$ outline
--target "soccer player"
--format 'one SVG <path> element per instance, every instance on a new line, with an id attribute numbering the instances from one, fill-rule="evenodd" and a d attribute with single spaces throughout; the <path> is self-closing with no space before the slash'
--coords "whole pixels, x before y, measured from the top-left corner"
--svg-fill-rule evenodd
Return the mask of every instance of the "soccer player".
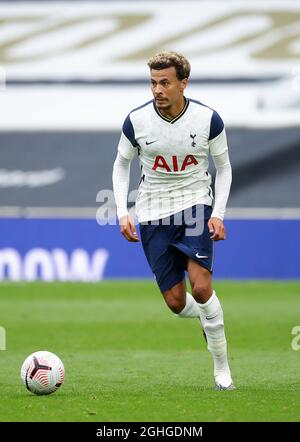
<path id="1" fill-rule="evenodd" d="M 131 111 L 124 122 L 113 171 L 113 186 L 121 232 L 130 243 L 139 241 L 133 218 L 129 214 L 127 206 L 130 166 L 131 160 L 138 154 L 141 166 L 141 177 L 136 204 L 136 214 L 140 227 L 140 234 L 145 254 L 167 306 L 180 318 L 199 318 L 209 350 L 213 356 L 215 388 L 219 390 L 231 390 L 235 388 L 232 379 L 227 357 L 227 343 L 225 338 L 223 312 L 219 299 L 212 287 L 213 245 L 215 241 L 225 240 L 226 234 L 223 221 L 231 184 L 231 169 L 224 125 L 218 113 L 201 102 L 185 97 L 184 92 L 187 86 L 190 73 L 190 64 L 184 56 L 175 52 L 161 52 L 150 59 L 148 63 L 151 76 L 151 87 L 154 99 Z M 207 170 L 209 153 L 216 168 L 215 193 L 214 199 L 210 188 L 211 177 Z M 185 277 L 185 270 L 188 274 L 192 293 L 187 292 Z"/>

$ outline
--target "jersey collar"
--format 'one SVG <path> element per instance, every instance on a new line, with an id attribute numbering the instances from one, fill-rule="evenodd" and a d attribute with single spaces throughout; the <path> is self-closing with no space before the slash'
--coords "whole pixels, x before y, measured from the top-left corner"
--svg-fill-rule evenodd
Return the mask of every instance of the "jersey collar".
<path id="1" fill-rule="evenodd" d="M 176 116 L 172 119 L 170 119 L 164 116 L 158 109 L 156 105 L 155 100 L 153 100 L 153 105 L 156 112 L 162 119 L 172 124 L 173 124 L 183 116 L 187 109 L 189 105 L 189 99 L 188 99 L 185 97 L 184 96 L 185 101 L 185 105 L 182 111 Z"/>

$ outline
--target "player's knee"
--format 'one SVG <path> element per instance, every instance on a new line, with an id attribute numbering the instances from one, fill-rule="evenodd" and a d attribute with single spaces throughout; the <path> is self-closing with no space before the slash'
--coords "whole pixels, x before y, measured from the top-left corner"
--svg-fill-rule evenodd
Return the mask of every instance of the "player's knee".
<path id="1" fill-rule="evenodd" d="M 183 309 L 185 305 L 185 304 L 184 300 L 173 296 L 165 296 L 165 300 L 168 306 L 172 312 L 177 314 L 181 312 Z"/>
<path id="2" fill-rule="evenodd" d="M 199 302 L 201 302 L 204 297 L 206 299 L 210 297 L 212 292 L 210 283 L 205 281 L 200 281 L 195 283 L 194 284 L 192 288 L 192 293 L 195 299 Z"/>

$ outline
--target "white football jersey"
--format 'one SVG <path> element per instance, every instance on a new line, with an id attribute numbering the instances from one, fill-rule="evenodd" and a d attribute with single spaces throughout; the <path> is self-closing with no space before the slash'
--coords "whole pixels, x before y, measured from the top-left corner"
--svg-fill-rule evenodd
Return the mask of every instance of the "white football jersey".
<path id="1" fill-rule="evenodd" d="M 154 100 L 148 102 L 130 112 L 124 122 L 118 149 L 121 155 L 129 160 L 133 159 L 138 154 L 141 167 L 141 177 L 136 204 L 136 215 L 139 222 L 154 220 L 166 217 L 197 204 L 213 205 L 213 197 L 211 187 L 211 177 L 208 171 L 208 158 L 209 154 L 216 156 L 222 154 L 228 149 L 223 121 L 216 111 L 195 100 L 186 98 L 184 110 L 172 120 L 168 119 L 159 112 Z"/>

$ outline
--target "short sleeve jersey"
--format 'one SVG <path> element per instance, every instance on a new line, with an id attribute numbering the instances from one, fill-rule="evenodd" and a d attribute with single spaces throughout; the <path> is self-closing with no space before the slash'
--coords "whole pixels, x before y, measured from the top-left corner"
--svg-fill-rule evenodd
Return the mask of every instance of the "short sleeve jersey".
<path id="1" fill-rule="evenodd" d="M 139 222 L 161 219 L 197 204 L 213 205 L 213 197 L 211 187 L 211 177 L 208 172 L 209 154 L 216 156 L 221 154 L 228 150 L 225 130 L 223 121 L 217 112 L 196 100 L 185 98 L 185 106 L 181 113 L 171 120 L 165 117 L 156 106 L 154 100 L 148 102 L 130 112 L 124 122 L 118 148 L 121 155 L 130 160 L 138 155 L 141 167 L 141 176 L 136 203 L 136 214 Z"/>

